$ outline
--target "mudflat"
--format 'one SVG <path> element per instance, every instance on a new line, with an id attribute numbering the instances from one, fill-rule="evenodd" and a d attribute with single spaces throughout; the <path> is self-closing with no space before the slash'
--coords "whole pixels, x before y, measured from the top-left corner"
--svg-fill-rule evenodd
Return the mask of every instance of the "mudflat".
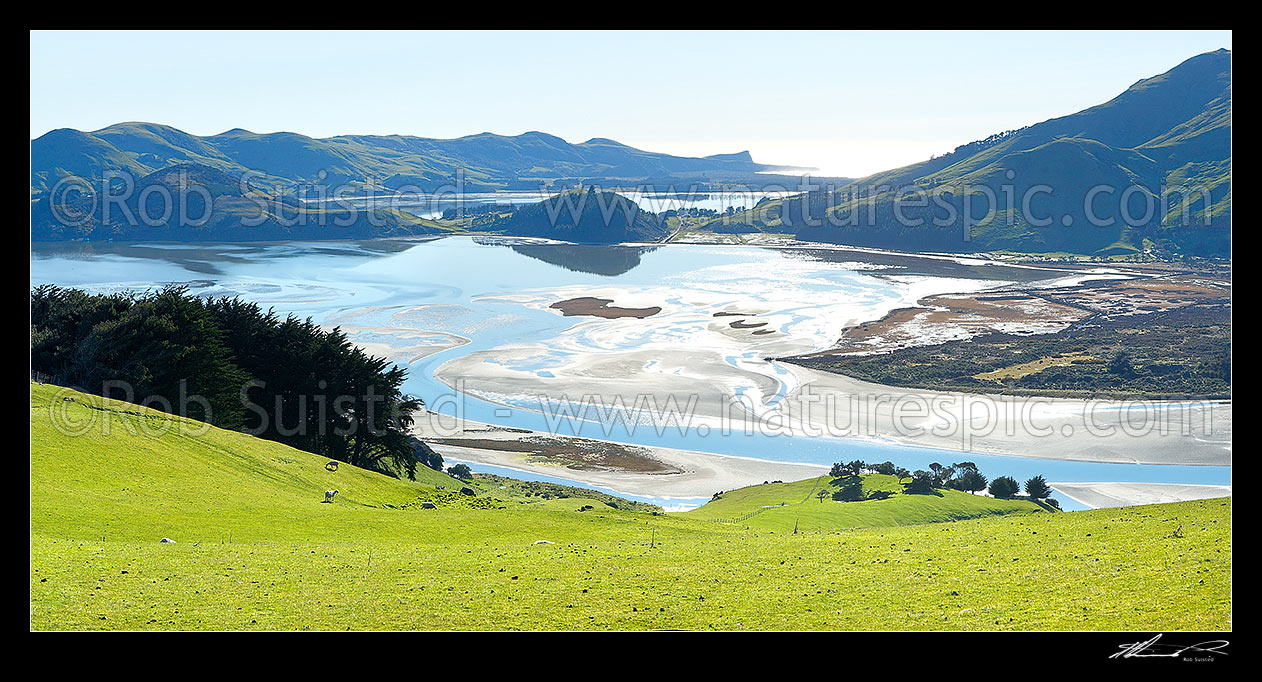
<path id="1" fill-rule="evenodd" d="M 641 319 L 655 315 L 661 312 L 662 308 L 657 306 L 641 308 L 628 308 L 612 306 L 613 300 L 593 297 L 578 297 L 553 303 L 549 308 L 561 310 L 563 316 L 594 316 L 609 319 L 625 318 L 627 317 Z"/>

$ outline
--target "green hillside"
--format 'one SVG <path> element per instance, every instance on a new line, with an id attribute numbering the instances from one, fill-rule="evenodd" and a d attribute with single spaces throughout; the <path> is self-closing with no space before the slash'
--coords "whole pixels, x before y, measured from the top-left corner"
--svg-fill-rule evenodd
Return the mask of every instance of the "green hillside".
<path id="1" fill-rule="evenodd" d="M 948 154 L 860 179 L 849 185 L 768 202 L 736 216 L 716 219 L 709 228 L 736 225 L 768 232 L 791 232 L 801 239 L 897 249 L 964 252 L 999 250 L 1022 252 L 1109 255 L 1155 249 L 1163 253 L 1227 257 L 1230 253 L 1231 193 L 1231 52 L 1222 50 L 1195 56 L 1165 73 L 1139 82 L 1109 102 L 1069 115 L 960 146 Z"/>
<path id="2" fill-rule="evenodd" d="M 840 489 L 833 478 L 827 476 L 786 483 L 771 483 L 723 492 L 719 497 L 688 513 L 692 517 L 731 523 L 750 528 L 774 530 L 834 530 L 863 527 L 882 527 L 934 523 L 1008 514 L 1041 513 L 1048 509 L 1028 500 L 1001 500 L 954 490 L 935 490 L 933 494 L 906 494 L 895 476 L 872 474 L 862 477 L 863 493 L 868 496 L 875 491 L 884 491 L 893 495 L 887 499 L 846 502 L 837 502 L 828 497 L 821 501 L 817 494 L 822 491 L 831 495 Z"/>
<path id="3" fill-rule="evenodd" d="M 524 206 L 506 215 L 492 217 L 484 223 L 474 222 L 471 230 L 521 236 L 543 237 L 581 244 L 603 244 L 627 242 L 656 242 L 669 235 L 667 224 L 620 194 L 590 187 L 585 190 L 571 190 L 533 204 Z"/>
<path id="4" fill-rule="evenodd" d="M 31 239 L 36 242 L 80 240 L 101 241 L 274 241 L 296 239 L 360 239 L 440 233 L 452 227 L 383 205 L 370 207 L 306 204 L 291 194 L 274 194 L 232 171 L 201 163 L 185 163 L 169 166 L 135 179 L 130 193 L 120 189 L 113 193 L 124 199 L 107 203 L 95 195 L 79 194 L 43 195 L 31 202 Z"/>
<path id="5" fill-rule="evenodd" d="M 196 163 L 239 174 L 252 170 L 259 175 L 259 184 L 273 188 L 303 184 L 367 188 L 370 182 L 384 188 L 450 192 L 458 179 L 467 192 L 538 188 L 542 184 L 574 185 L 578 181 L 659 178 L 724 181 L 755 180 L 755 173 L 779 167 L 755 163 L 747 152 L 692 158 L 644 151 L 602 137 L 574 144 L 552 135 L 534 131 L 515 136 L 484 133 L 449 140 L 401 135 L 348 135 L 319 139 L 291 132 L 257 133 L 237 128 L 217 135 L 200 137 L 157 123 L 127 122 L 90 132 L 59 128 L 31 141 L 31 191 L 34 196 L 48 191 L 63 177 L 99 180 L 107 170 L 124 170 L 140 176 L 173 165 Z"/>
<path id="6" fill-rule="evenodd" d="M 343 466 L 327 472 L 324 459 L 274 443 L 176 418 L 141 407 L 50 386 L 31 384 L 31 531 L 30 616 L 32 629 L 1083 629 L 1229 629 L 1231 625 L 1231 511 L 1228 499 L 1068 514 L 1013 514 L 949 523 L 828 531 L 788 531 L 705 520 L 700 512 L 666 515 L 612 508 L 608 499 L 561 497 L 556 491 L 485 476 L 467 484 L 422 468 L 415 483 Z M 774 487 L 761 487 L 715 501 L 736 507 L 779 497 Z M 340 491 L 332 504 L 321 503 L 327 488 Z"/>

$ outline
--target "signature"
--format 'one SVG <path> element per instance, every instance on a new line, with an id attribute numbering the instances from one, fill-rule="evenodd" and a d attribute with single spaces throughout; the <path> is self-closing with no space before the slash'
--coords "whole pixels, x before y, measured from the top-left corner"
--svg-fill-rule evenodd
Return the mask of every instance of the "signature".
<path id="1" fill-rule="evenodd" d="M 1230 643 L 1226 640 L 1211 640 L 1191 645 L 1175 645 L 1158 643 L 1163 635 L 1159 634 L 1146 641 L 1119 645 L 1120 650 L 1110 655 L 1110 659 L 1125 658 L 1178 658 L 1187 652 L 1220 654 L 1227 655 L 1223 649 Z"/>

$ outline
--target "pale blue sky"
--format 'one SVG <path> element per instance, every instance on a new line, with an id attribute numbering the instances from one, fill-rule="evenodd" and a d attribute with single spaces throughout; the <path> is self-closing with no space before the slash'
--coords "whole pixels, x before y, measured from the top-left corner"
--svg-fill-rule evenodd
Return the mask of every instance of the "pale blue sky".
<path id="1" fill-rule="evenodd" d="M 650 150 L 689 156 L 750 150 L 756 161 L 820 167 L 826 173 L 857 176 L 917 161 L 994 133 L 1062 115 L 1108 100 L 1139 79 L 1160 73 L 1197 54 L 1231 46 L 1231 32 L 769 32 L 468 33 L 148 32 L 32 32 L 31 37 L 31 138 L 62 126 L 92 131 L 120 121 L 158 121 L 201 136 L 239 127 L 259 132 L 293 131 L 317 137 L 351 133 L 454 137 L 486 131 L 510 135 L 538 129 L 576 142 L 602 136 Z"/>

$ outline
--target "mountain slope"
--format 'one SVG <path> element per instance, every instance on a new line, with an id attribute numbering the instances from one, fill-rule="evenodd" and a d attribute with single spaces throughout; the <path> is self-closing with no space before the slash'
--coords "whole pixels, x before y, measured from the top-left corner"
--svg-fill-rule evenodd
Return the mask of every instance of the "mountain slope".
<path id="1" fill-rule="evenodd" d="M 439 233 L 447 227 L 388 206 L 308 205 L 289 194 L 273 195 L 252 185 L 249 178 L 211 166 L 195 163 L 179 163 L 132 180 L 131 190 L 114 193 L 120 200 L 101 200 L 100 195 L 82 194 L 45 195 L 31 202 L 31 240 L 38 242 L 79 240 L 100 241 L 271 241 L 297 239 L 357 239 Z"/>
<path id="2" fill-rule="evenodd" d="M 711 224 L 735 223 L 764 230 L 793 232 L 803 239 L 911 250 L 1065 252 L 1104 255 L 1148 248 L 1200 256 L 1230 255 L 1231 153 L 1231 52 L 1222 50 L 1193 57 L 1161 75 L 1140 81 L 1109 102 L 1069 115 L 965 145 L 944 156 L 867 177 L 840 189 L 769 202 L 735 217 L 718 219 Z"/>
<path id="3" fill-rule="evenodd" d="M 755 179 L 755 173 L 773 168 L 753 161 L 746 152 L 697 159 L 643 151 L 602 137 L 575 145 L 553 135 L 534 131 L 511 137 L 487 133 L 451 139 L 404 136 L 347 135 L 318 139 L 288 132 L 258 134 L 240 128 L 201 138 L 161 124 L 128 122 L 88 133 L 60 128 L 32 141 L 31 192 L 37 196 L 50 190 L 61 178 L 74 177 L 89 181 L 100 180 L 105 169 L 120 168 L 142 175 L 174 164 L 197 163 L 240 174 L 253 171 L 255 185 L 277 187 L 301 184 L 363 188 L 371 181 L 390 189 L 409 187 L 431 192 L 462 182 L 466 191 L 486 191 L 553 183 L 572 184 L 583 179 L 641 179 L 651 177 L 710 177 Z"/>

